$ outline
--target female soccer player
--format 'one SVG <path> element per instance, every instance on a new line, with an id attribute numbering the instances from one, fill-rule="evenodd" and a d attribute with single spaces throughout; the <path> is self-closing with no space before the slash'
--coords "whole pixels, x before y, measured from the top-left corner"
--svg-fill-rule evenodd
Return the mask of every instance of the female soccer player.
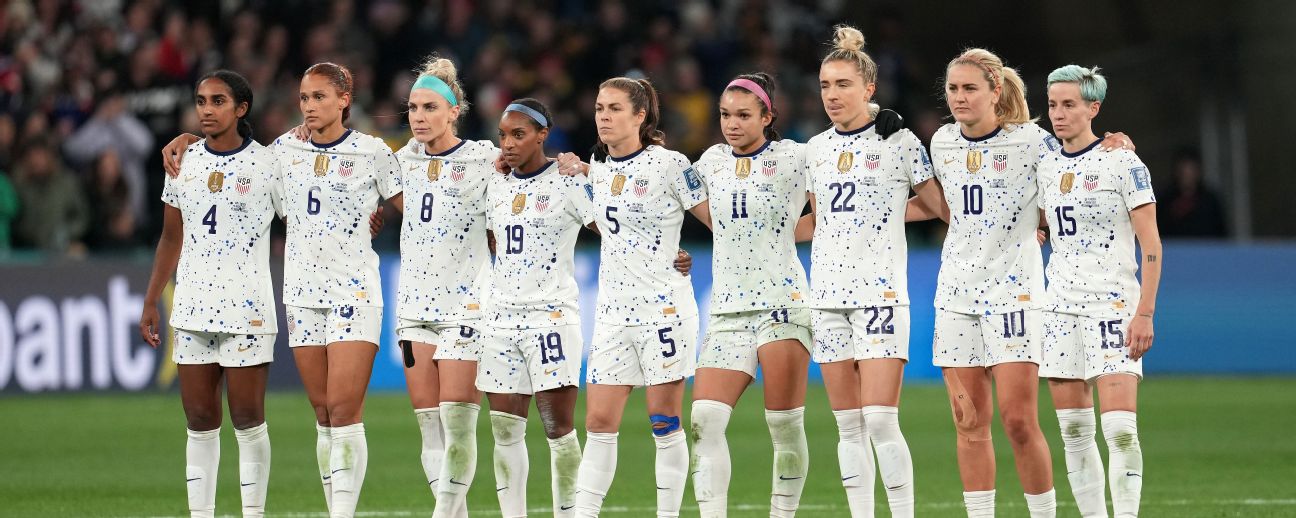
<path id="1" fill-rule="evenodd" d="M 273 147 L 284 169 L 281 182 L 288 230 L 284 288 L 290 347 L 317 419 L 317 458 L 330 512 L 336 516 L 353 516 L 367 465 L 367 444 L 361 419 L 364 399 L 381 330 L 382 299 L 377 257 L 365 228 L 381 197 L 402 209 L 400 171 L 395 156 L 381 139 L 345 128 L 353 93 L 352 75 L 344 66 L 321 62 L 307 69 L 300 84 L 299 105 L 311 134 L 310 142 L 301 142 L 290 133 L 278 138 Z M 191 135 L 181 135 L 163 151 L 165 157 L 178 156 Z"/>
<path id="2" fill-rule="evenodd" d="M 426 61 L 410 91 L 407 109 L 412 138 L 398 153 L 405 193 L 415 202 L 404 218 L 400 235 L 401 263 L 397 311 L 399 319 L 397 330 L 405 361 L 407 388 L 418 420 L 422 441 L 421 460 L 428 483 L 437 496 L 437 516 L 467 516 L 465 495 L 476 469 L 476 425 L 481 395 L 475 386 L 482 283 L 489 272 L 486 220 L 486 188 L 495 173 L 493 163 L 500 153 L 491 142 L 462 140 L 455 134 L 455 124 L 468 108 L 454 62 L 433 56 Z"/>
<path id="3" fill-rule="evenodd" d="M 720 100 L 720 124 L 727 143 L 710 147 L 694 167 L 708 190 L 714 246 L 713 265 L 714 285 L 710 310 L 712 315 L 698 365 L 692 410 L 694 486 L 702 516 L 725 516 L 731 466 L 725 432 L 734 405 L 753 380 L 758 363 L 763 371 L 766 418 L 774 446 L 771 516 L 792 516 L 796 511 L 809 465 L 803 417 L 811 332 L 805 273 L 796 253 L 793 231 L 806 201 L 804 146 L 789 140 L 781 140 L 773 125 L 777 117 L 772 101 L 773 81 L 767 74 L 740 75 L 727 86 Z"/>
<path id="4" fill-rule="evenodd" d="M 486 394 L 490 403 L 498 500 L 504 517 L 525 516 L 528 467 L 525 432 L 528 409 L 533 394 L 550 445 L 554 514 L 571 517 L 575 506 L 576 478 L 582 455 L 573 424 L 582 350 L 577 286 L 573 272 L 574 247 L 580 227 L 594 222 L 593 193 L 587 178 L 559 175 L 556 164 L 545 156 L 543 145 L 553 122 L 545 105 L 529 97 L 509 104 L 499 122 L 499 134 L 503 161 L 511 170 L 510 174 L 494 176 L 488 189 L 487 227 L 495 234 L 496 250 L 486 314 L 476 384 Z"/>
<path id="5" fill-rule="evenodd" d="M 944 246 L 935 302 L 937 309 L 933 363 L 943 368 L 956 426 L 958 455 L 968 516 L 993 516 L 995 456 L 990 438 L 992 378 L 997 390 L 1001 419 L 1012 446 L 1031 517 L 1055 515 L 1055 500 L 1048 447 L 1039 428 L 1036 410 L 1041 320 L 1036 305 L 1043 292 L 1042 261 L 1036 234 L 1038 224 L 1036 168 L 1040 160 L 1057 148 L 1056 140 L 1030 121 L 1021 78 L 995 55 L 983 49 L 968 49 L 947 66 L 946 100 L 956 122 L 942 127 L 932 139 L 932 159 L 945 196 L 943 203 L 930 193 L 918 193 L 928 208 L 948 204 L 951 225 Z"/>
<path id="6" fill-rule="evenodd" d="M 589 356 L 585 450 L 578 477 L 577 514 L 597 517 L 616 470 L 618 432 L 626 402 L 633 387 L 645 386 L 650 425 L 657 447 L 655 471 L 658 503 L 657 516 L 678 516 L 687 479 L 688 451 L 680 420 L 685 381 L 695 370 L 695 343 L 698 333 L 697 307 L 687 273 L 677 270 L 677 249 L 685 210 L 708 222 L 705 188 L 684 155 L 663 147 L 657 94 L 648 80 L 619 77 L 603 82 L 598 93 L 594 112 L 599 133 L 598 151 L 592 163 L 582 162 L 571 152 L 559 156 L 560 171 L 565 174 L 588 174 L 593 190 L 593 201 L 601 243 L 598 302 L 594 340 Z"/>
<path id="7" fill-rule="evenodd" d="M 1048 157 L 1040 165 L 1038 180 L 1042 208 L 1051 231 L 1052 254 L 1047 268 L 1049 299 L 1043 315 L 1043 359 L 1039 376 L 1048 378 L 1063 439 L 1068 477 L 1082 516 L 1106 516 L 1102 461 L 1095 440 L 1095 421 L 1091 383 L 1096 386 L 1103 413 L 1101 423 L 1111 459 L 1110 480 L 1115 516 L 1132 517 L 1138 514 L 1142 477 L 1142 459 L 1136 424 L 1137 385 L 1142 377 L 1141 358 L 1152 345 L 1155 300 L 1160 279 L 1162 250 L 1156 222 L 1155 198 L 1146 166 L 1131 150 L 1105 154 L 1092 152 L 1100 141 L 1091 128 L 1106 95 L 1107 81 L 1097 70 L 1071 65 L 1055 69 L 1048 77 L 1048 113 L 1056 138 L 1062 142 L 1061 152 Z M 1142 284 L 1136 276 L 1141 258 Z M 1135 237 L 1143 256 L 1136 255 Z"/>
<path id="8" fill-rule="evenodd" d="M 218 70 L 200 79 L 195 95 L 195 108 L 206 139 L 194 147 L 178 178 L 166 178 L 162 198 L 166 205 L 162 232 L 140 322 L 140 333 L 153 348 L 161 344 L 158 299 L 173 273 L 177 273 L 169 320 L 174 330 L 174 360 L 178 365 L 182 404 L 187 418 L 186 477 L 190 512 L 193 517 L 210 517 L 214 515 L 220 444 L 222 376 L 227 380 L 230 414 L 239 448 L 241 493 L 244 516 L 263 516 L 271 455 L 264 413 L 264 394 L 277 331 L 277 319 L 269 262 L 268 240 L 271 221 L 281 208 L 278 180 L 279 164 L 274 154 L 254 141 L 248 118 L 254 97 L 246 78 L 227 70 Z"/>
<path id="9" fill-rule="evenodd" d="M 820 97 L 834 127 L 814 137 L 807 143 L 808 186 L 811 211 L 797 228 L 798 240 L 813 238 L 811 273 L 811 297 L 814 344 L 813 358 L 820 366 L 839 430 L 838 452 L 842 481 L 853 517 L 873 516 L 874 448 L 893 516 L 914 516 L 912 459 L 898 423 L 898 406 L 904 367 L 908 357 L 909 317 L 904 219 L 909 189 L 940 195 L 928 155 L 921 142 L 909 131 L 884 139 L 875 127 L 873 98 L 878 66 L 863 49 L 864 37 L 855 27 L 837 26 L 833 46 L 820 67 Z"/>

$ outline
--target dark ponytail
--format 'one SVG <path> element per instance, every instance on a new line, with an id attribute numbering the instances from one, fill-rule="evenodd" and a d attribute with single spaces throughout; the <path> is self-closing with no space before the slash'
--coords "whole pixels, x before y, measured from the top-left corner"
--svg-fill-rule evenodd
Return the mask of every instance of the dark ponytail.
<path id="1" fill-rule="evenodd" d="M 243 76 L 231 70 L 221 69 L 206 74 L 196 84 L 200 84 L 209 79 L 216 79 L 222 81 L 230 89 L 235 105 L 246 103 L 247 109 L 243 116 L 239 117 L 236 127 L 238 135 L 246 139 L 251 139 L 253 135 L 253 128 L 249 119 L 253 108 L 253 93 L 249 83 Z"/>
<path id="2" fill-rule="evenodd" d="M 776 86 L 772 77 L 764 71 L 736 76 L 734 80 L 743 79 L 752 81 L 763 89 L 771 104 L 775 104 L 775 92 Z M 771 114 L 771 122 L 763 128 L 763 134 L 766 139 L 771 141 L 780 140 L 781 136 L 775 126 L 778 116 L 777 110 L 766 106 L 763 101 L 758 99 L 762 115 Z M 725 91 L 741 91 L 755 94 L 747 89 L 739 86 L 728 86 Z"/>
<path id="3" fill-rule="evenodd" d="M 632 112 L 636 113 L 641 110 L 645 112 L 645 118 L 639 129 L 639 138 L 641 145 L 645 146 L 653 145 L 664 146 L 664 132 L 659 128 L 661 121 L 659 99 L 656 90 L 648 79 L 632 79 L 625 77 L 618 77 L 605 80 L 598 89 L 610 88 L 616 88 L 626 93 L 629 98 Z M 596 160 L 604 160 L 608 155 L 608 146 L 600 140 L 595 146 L 594 153 Z"/>
<path id="4" fill-rule="evenodd" d="M 322 62 L 311 66 L 306 70 L 304 75 L 317 74 L 325 77 L 328 81 L 337 91 L 339 95 L 346 94 L 351 97 L 351 101 L 343 108 L 342 123 L 348 122 L 351 106 L 354 101 L 354 83 L 352 75 L 348 68 L 344 66 L 330 62 Z"/>

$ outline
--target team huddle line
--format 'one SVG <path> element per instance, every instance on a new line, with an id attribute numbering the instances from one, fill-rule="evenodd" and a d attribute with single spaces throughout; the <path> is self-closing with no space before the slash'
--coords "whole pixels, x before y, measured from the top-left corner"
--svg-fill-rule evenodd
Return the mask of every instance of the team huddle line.
<path id="1" fill-rule="evenodd" d="M 1067 64 L 1047 77 L 1050 134 L 1031 119 L 1021 78 L 990 51 L 969 48 L 948 63 L 944 96 L 954 121 L 937 130 L 928 150 L 894 113 L 872 103 L 878 71 L 858 30 L 840 25 L 820 68 L 820 96 L 832 127 L 801 144 L 777 132 L 776 84 L 768 73 L 743 74 L 728 84 L 718 103 L 723 139 L 694 162 L 665 146 L 657 93 L 648 79 L 612 78 L 600 84 L 594 111 L 599 140 L 589 158 L 544 150 L 554 120 L 543 102 L 524 97 L 507 105 L 499 121 L 497 144 L 458 138 L 454 124 L 470 108 L 452 61 L 431 56 L 408 93 L 409 142 L 394 153 L 381 139 L 347 128 L 354 79 L 344 66 L 321 62 L 304 71 L 298 96 L 304 124 L 264 148 L 251 138 L 252 89 L 238 73 L 217 70 L 198 81 L 194 100 L 203 135 L 180 135 L 162 150 L 166 169 L 164 226 L 139 328 L 155 348 L 163 325 L 156 305 L 174 275 L 170 320 L 187 424 L 186 480 L 191 516 L 214 515 L 222 378 L 238 443 L 243 516 L 264 515 L 271 452 L 263 398 L 279 322 L 269 267 L 269 230 L 275 216 L 286 220 L 287 234 L 283 295 L 289 345 L 316 417 L 316 451 L 325 504 L 332 516 L 354 517 L 368 462 L 362 407 L 379 340 L 384 304 L 372 238 L 383 199 L 401 212 L 397 329 L 410 397 L 422 438 L 420 457 L 439 517 L 467 517 L 466 493 L 477 477 L 479 404 L 484 392 L 489 406 L 495 487 L 503 517 L 526 516 L 529 461 L 524 431 L 533 398 L 549 445 L 554 515 L 597 517 L 616 473 L 618 433 L 631 389 L 644 386 L 655 448 L 656 515 L 678 516 L 690 478 L 702 517 L 727 516 L 731 463 L 725 434 L 734 406 L 759 369 L 773 454 L 769 515 L 795 516 L 810 467 L 803 411 L 809 362 L 819 363 L 839 433 L 837 456 L 846 502 L 853 517 L 873 517 L 879 476 L 893 516 L 914 516 L 913 461 L 899 423 L 898 408 L 910 333 L 905 223 L 939 218 L 948 223 L 937 284 L 933 356 L 949 391 L 964 503 L 970 518 L 995 515 L 995 463 L 990 431 L 997 403 L 1032 518 L 1056 515 L 1050 453 L 1036 416 L 1039 380 L 1046 377 L 1063 435 L 1070 489 L 1083 516 L 1107 516 L 1107 487 L 1115 516 L 1138 516 L 1143 469 L 1135 419 L 1142 357 L 1151 346 L 1161 255 L 1150 176 L 1123 134 L 1098 138 L 1091 127 L 1106 95 L 1106 80 L 1097 70 Z M 583 350 L 573 256 L 582 226 L 600 235 L 599 290 L 586 376 L 585 443 L 576 437 L 575 410 Z M 699 343 L 699 311 L 688 275 L 693 260 L 678 247 L 686 211 L 712 231 L 714 280 L 707 333 Z M 694 377 L 689 431 L 682 420 L 685 383 Z M 1095 438 L 1099 425 L 1110 449 L 1110 469 L 1105 472 Z M 812 242 L 809 276 L 797 256 L 796 242 Z M 1041 251 L 1045 227 L 1053 250 L 1046 271 Z"/>

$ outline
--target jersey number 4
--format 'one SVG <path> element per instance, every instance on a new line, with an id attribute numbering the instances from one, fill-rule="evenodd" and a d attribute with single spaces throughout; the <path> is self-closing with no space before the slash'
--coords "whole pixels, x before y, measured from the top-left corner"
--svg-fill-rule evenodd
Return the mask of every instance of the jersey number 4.
<path id="1" fill-rule="evenodd" d="M 217 223 L 216 216 L 216 205 L 212 205 L 202 220 L 202 224 L 209 227 L 208 234 L 216 234 L 216 227 Z"/>

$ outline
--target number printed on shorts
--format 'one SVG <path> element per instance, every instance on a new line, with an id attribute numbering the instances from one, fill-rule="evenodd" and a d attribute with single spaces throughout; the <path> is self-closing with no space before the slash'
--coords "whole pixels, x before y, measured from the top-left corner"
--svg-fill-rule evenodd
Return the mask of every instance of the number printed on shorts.
<path id="1" fill-rule="evenodd" d="M 475 332 L 473 328 L 466 326 L 460 326 L 459 335 L 463 338 L 471 338 L 474 336 Z"/>
<path id="2" fill-rule="evenodd" d="M 893 323 L 894 313 L 894 306 L 874 306 L 862 308 L 862 312 L 871 313 L 871 317 L 865 328 L 867 335 L 874 335 L 881 334 L 888 335 L 895 334 L 895 327 Z"/>
<path id="3" fill-rule="evenodd" d="M 556 332 L 549 332 L 551 333 L 538 335 L 539 339 L 541 364 L 555 363 L 566 359 L 563 351 L 560 334 Z"/>
<path id="4" fill-rule="evenodd" d="M 770 316 L 773 321 L 777 323 L 789 323 L 788 308 L 783 308 L 781 309 L 776 309 L 771 312 Z"/>
<path id="5" fill-rule="evenodd" d="M 1123 321 L 1122 319 L 1103 321 L 1099 323 L 1101 338 L 1101 349 L 1119 349 L 1124 347 L 1124 336 L 1121 327 Z"/>
<path id="6" fill-rule="evenodd" d="M 1025 320 L 1025 310 L 1020 310 L 1003 314 L 1003 338 L 1021 337 L 1025 336 L 1026 331 Z"/>
<path id="7" fill-rule="evenodd" d="M 673 357 L 677 352 L 676 343 L 674 339 L 667 336 L 674 329 L 671 327 L 666 327 L 659 330 L 658 333 L 660 342 L 664 345 L 669 346 L 669 349 L 663 351 L 663 357 L 668 358 Z"/>

